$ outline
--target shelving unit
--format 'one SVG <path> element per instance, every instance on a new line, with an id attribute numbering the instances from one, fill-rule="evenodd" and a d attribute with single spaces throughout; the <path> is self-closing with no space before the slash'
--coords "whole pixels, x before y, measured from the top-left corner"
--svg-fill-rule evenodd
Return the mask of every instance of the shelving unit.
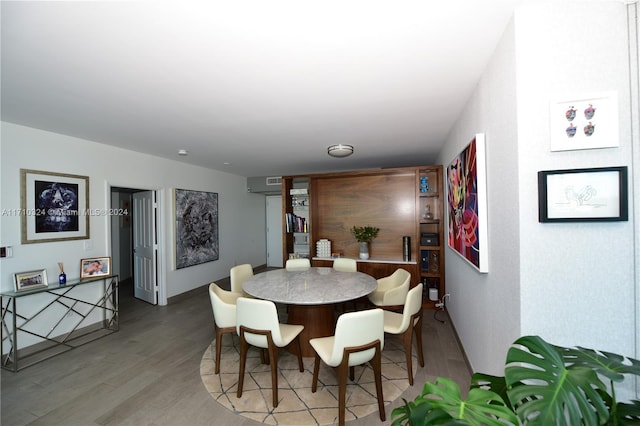
<path id="1" fill-rule="evenodd" d="M 284 209 L 283 228 L 285 232 L 283 259 L 287 259 L 292 256 L 298 258 L 310 257 L 310 213 L 309 180 L 302 178 L 284 180 L 283 188 L 287 191 L 285 197 L 283 197 Z"/>
<path id="2" fill-rule="evenodd" d="M 366 261 L 358 260 L 358 270 L 378 278 L 389 275 L 398 268 L 404 268 L 412 274 L 411 286 L 424 283 L 423 306 L 428 309 L 435 309 L 436 302 L 429 300 L 429 288 L 437 288 L 439 300 L 446 292 L 445 285 L 444 250 L 446 239 L 444 232 L 444 203 L 442 165 L 365 170 L 293 176 L 283 176 L 283 208 L 284 214 L 283 258 L 288 259 L 290 255 L 311 258 L 313 266 L 332 266 L 332 259 L 316 254 L 316 241 L 327 238 L 331 243 L 331 253 L 358 259 L 358 244 L 350 232 L 351 226 L 368 224 L 381 228 L 380 234 L 371 244 L 371 258 Z M 287 228 L 288 215 L 305 218 L 307 225 L 306 232 L 294 232 L 291 227 Z M 411 243 L 410 261 L 403 261 L 403 238 L 409 235 Z M 296 191 L 304 187 L 308 191 L 302 194 Z M 421 192 L 421 184 L 426 180 L 427 185 Z M 424 254 L 424 268 L 422 260 Z"/>
<path id="3" fill-rule="evenodd" d="M 442 166 L 419 167 L 417 175 L 417 192 L 416 197 L 418 204 L 417 212 L 418 216 L 416 220 L 418 226 L 420 265 L 419 263 L 420 279 L 424 286 L 423 299 L 425 305 L 434 305 L 435 301 L 430 300 L 429 295 L 430 289 L 437 289 L 437 300 L 445 294 L 445 280 L 444 255 L 443 250 L 445 242 L 444 227 L 444 208 L 442 174 Z"/>

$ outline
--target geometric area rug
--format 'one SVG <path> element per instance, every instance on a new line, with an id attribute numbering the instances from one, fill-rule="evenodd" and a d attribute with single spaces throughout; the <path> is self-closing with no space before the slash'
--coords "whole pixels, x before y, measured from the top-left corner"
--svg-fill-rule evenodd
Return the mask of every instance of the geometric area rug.
<path id="1" fill-rule="evenodd" d="M 283 348 L 279 353 L 278 370 L 278 407 L 274 409 L 272 403 L 270 365 L 261 364 L 258 349 L 250 347 L 247 356 L 243 393 L 241 398 L 237 398 L 237 389 L 239 369 L 239 338 L 234 334 L 224 334 L 219 375 L 215 375 L 215 339 L 209 346 L 201 358 L 200 371 L 203 383 L 215 402 L 236 414 L 268 425 L 329 425 L 338 423 L 338 383 L 333 369 L 322 362 L 320 367 L 317 392 L 311 392 L 314 363 L 314 357 L 303 357 L 304 372 L 299 372 L 296 357 Z M 400 338 L 386 334 L 382 356 L 382 380 L 386 419 L 390 419 L 392 409 L 401 405 L 400 395 L 409 387 L 404 350 Z M 378 420 L 378 409 L 373 372 L 368 363 L 362 366 L 355 366 L 355 381 L 347 380 L 345 418 L 347 422 L 375 412 Z M 415 345 L 412 354 L 413 377 L 418 367 Z"/>

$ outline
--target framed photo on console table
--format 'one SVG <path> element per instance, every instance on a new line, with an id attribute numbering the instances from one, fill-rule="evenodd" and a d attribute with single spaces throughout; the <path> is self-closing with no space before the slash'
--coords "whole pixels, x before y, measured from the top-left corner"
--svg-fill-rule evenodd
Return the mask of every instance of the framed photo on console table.
<path id="1" fill-rule="evenodd" d="M 598 221 L 628 221 L 628 199 L 627 166 L 617 167 L 591 168 L 544 171 L 538 172 L 539 212 L 539 222 L 575 222 Z"/>
<path id="2" fill-rule="evenodd" d="M 111 257 L 98 257 L 96 258 L 89 258 L 81 259 L 80 274 L 80 280 L 91 278 L 95 278 L 103 276 L 111 276 Z"/>
<path id="3" fill-rule="evenodd" d="M 33 289 L 46 287 L 48 286 L 46 269 L 45 269 L 16 273 L 14 275 L 14 283 L 16 292 L 31 290 Z"/>

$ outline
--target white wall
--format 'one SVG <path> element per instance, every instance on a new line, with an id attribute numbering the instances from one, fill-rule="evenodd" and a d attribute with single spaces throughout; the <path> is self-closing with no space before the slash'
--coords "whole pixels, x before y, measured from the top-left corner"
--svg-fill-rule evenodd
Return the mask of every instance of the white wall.
<path id="1" fill-rule="evenodd" d="M 541 224 L 537 222 L 537 199 L 528 195 L 525 188 L 536 188 L 536 173 L 540 170 L 614 166 L 628 166 L 632 172 L 632 142 L 630 130 L 629 55 L 626 8 L 622 3 L 591 3 L 587 5 L 565 4 L 550 4 L 522 9 L 516 16 L 517 72 L 518 80 L 518 126 L 521 219 L 520 244 L 522 251 L 522 333 L 543 335 L 560 345 L 582 345 L 630 355 L 634 355 L 637 336 L 635 307 L 633 222 Z M 617 91 L 619 99 L 619 148 L 556 152 L 549 151 L 549 128 L 546 124 L 549 119 L 549 99 L 560 98 L 611 90 Z M 533 256 L 523 255 L 532 247 L 536 249 Z M 632 215 L 634 203 L 631 197 L 630 210 Z M 554 64 L 550 68 L 538 64 Z"/>
<path id="2" fill-rule="evenodd" d="M 484 133 L 486 150 L 488 218 L 489 274 L 480 274 L 448 247 L 445 251 L 446 279 L 447 292 L 451 294 L 448 309 L 474 370 L 494 374 L 501 374 L 504 366 L 504 355 L 509 345 L 520 333 L 520 281 L 519 272 L 520 250 L 518 242 L 519 224 L 519 189 L 517 156 L 518 152 L 517 140 L 515 62 L 513 25 L 509 25 L 472 97 L 461 114 L 441 151 L 439 162 L 446 168 L 453 158 L 469 143 L 476 133 Z"/>
<path id="3" fill-rule="evenodd" d="M 160 208 L 163 219 L 160 230 L 163 236 L 164 272 L 166 279 L 166 298 L 171 297 L 229 275 L 229 269 L 237 263 L 250 263 L 255 266 L 266 264 L 265 217 L 264 195 L 247 193 L 246 178 L 121 149 L 85 140 L 3 122 L 1 126 L 1 188 L 3 209 L 20 208 L 20 168 L 85 175 L 90 177 L 90 209 L 111 208 L 110 186 L 158 190 L 164 203 Z M 1 290 L 12 290 L 12 273 L 46 267 L 50 282 L 58 276 L 57 262 L 64 262 L 69 280 L 79 276 L 79 263 L 81 258 L 110 255 L 110 221 L 108 217 L 94 216 L 90 218 L 90 233 L 93 250 L 84 250 L 84 240 L 33 244 L 20 244 L 20 217 L 3 215 L 0 219 L 0 245 L 13 245 L 13 257 L 0 260 Z M 172 200 L 174 188 L 217 192 L 219 205 L 219 260 L 177 270 L 174 266 L 175 262 L 174 220 Z"/>
<path id="4" fill-rule="evenodd" d="M 502 375 L 507 345 L 520 335 L 536 334 L 555 344 L 596 348 L 637 357 L 636 346 L 639 339 L 637 326 L 638 284 L 635 280 L 639 249 L 634 240 L 635 204 L 630 190 L 630 218 L 629 222 L 543 224 L 538 222 L 537 171 L 544 170 L 627 165 L 633 181 L 632 142 L 639 149 L 637 136 L 632 140 L 631 131 L 626 6 L 621 3 L 549 3 L 524 6 L 518 10 L 469 102 L 447 140 L 439 160 L 446 166 L 475 133 L 486 132 L 488 181 L 489 227 L 489 274 L 478 274 L 449 249 L 446 253 L 447 290 L 453 295 L 448 308 L 474 370 Z M 549 101 L 561 93 L 571 96 L 617 89 L 619 98 L 620 148 L 556 152 L 549 151 Z"/>

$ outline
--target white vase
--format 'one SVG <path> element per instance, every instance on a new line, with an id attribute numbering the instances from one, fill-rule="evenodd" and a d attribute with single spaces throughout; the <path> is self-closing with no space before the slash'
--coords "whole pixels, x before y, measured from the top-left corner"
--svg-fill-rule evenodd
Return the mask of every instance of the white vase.
<path id="1" fill-rule="evenodd" d="M 359 258 L 362 259 L 368 259 L 369 257 L 369 243 L 367 242 L 360 242 L 359 245 Z"/>

